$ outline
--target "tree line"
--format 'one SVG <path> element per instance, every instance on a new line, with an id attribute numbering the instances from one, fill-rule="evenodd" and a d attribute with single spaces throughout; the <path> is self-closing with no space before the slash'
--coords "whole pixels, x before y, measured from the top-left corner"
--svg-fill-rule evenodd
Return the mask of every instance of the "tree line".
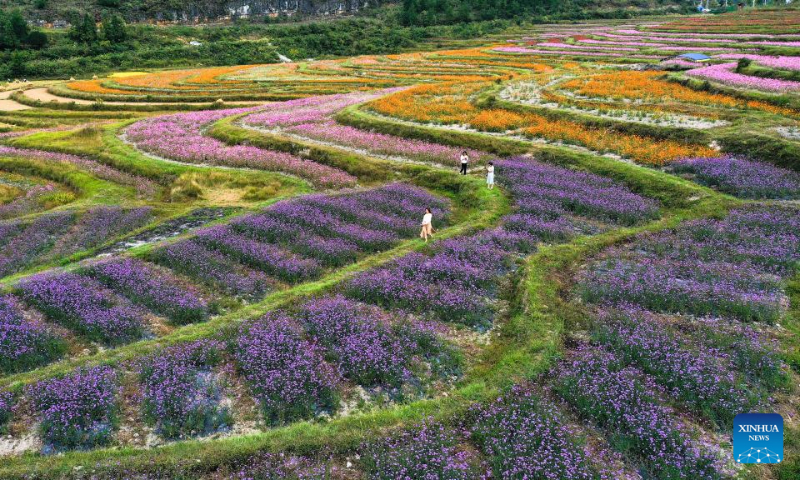
<path id="1" fill-rule="evenodd" d="M 94 18 L 87 13 L 81 18 L 74 23 L 68 34 L 70 39 L 87 45 L 91 45 L 103 40 L 113 43 L 120 43 L 126 41 L 128 37 L 126 22 L 121 15 L 116 14 L 105 18 L 101 24 L 100 30 L 97 28 L 97 24 Z"/>
<path id="2" fill-rule="evenodd" d="M 402 0 L 399 16 L 400 22 L 404 25 L 424 26 L 473 22 L 499 19 L 554 20 L 598 18 L 623 18 L 632 14 L 626 7 L 635 7 L 641 9 L 657 9 L 681 4 L 680 0 L 661 0 L 657 1 L 647 0 L 535 0 Z"/>
<path id="3" fill-rule="evenodd" d="M 22 48 L 30 48 L 39 49 L 43 47 L 47 44 L 47 36 L 43 32 L 36 30 L 31 30 L 22 13 L 18 10 L 7 12 L 0 10 L 0 50 L 10 50 Z"/>
<path id="4" fill-rule="evenodd" d="M 39 50 L 48 45 L 48 35 L 41 31 L 30 27 L 20 10 L 16 9 L 9 12 L 0 10 L 0 51 L 27 49 Z M 123 18 L 119 15 L 112 15 L 104 19 L 99 30 L 93 16 L 87 13 L 81 18 L 77 19 L 68 33 L 68 37 L 75 42 L 89 45 L 94 44 L 103 40 L 114 43 L 124 42 L 127 38 L 127 27 Z"/>

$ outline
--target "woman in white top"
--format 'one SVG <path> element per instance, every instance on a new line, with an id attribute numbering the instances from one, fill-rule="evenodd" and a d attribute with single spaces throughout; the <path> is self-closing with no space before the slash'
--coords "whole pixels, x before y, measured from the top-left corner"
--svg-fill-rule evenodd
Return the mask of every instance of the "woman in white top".
<path id="1" fill-rule="evenodd" d="M 422 220 L 420 236 L 422 238 L 427 242 L 428 240 L 428 236 L 433 236 L 432 217 L 432 212 L 430 208 L 426 208 L 426 212 Z"/>
<path id="2" fill-rule="evenodd" d="M 488 189 L 493 189 L 494 185 L 494 167 L 493 162 L 489 162 L 487 168 L 487 181 Z"/>
<path id="3" fill-rule="evenodd" d="M 460 157 L 461 167 L 459 172 L 463 175 L 467 175 L 467 166 L 468 168 L 469 157 L 467 151 L 463 151 Z"/>

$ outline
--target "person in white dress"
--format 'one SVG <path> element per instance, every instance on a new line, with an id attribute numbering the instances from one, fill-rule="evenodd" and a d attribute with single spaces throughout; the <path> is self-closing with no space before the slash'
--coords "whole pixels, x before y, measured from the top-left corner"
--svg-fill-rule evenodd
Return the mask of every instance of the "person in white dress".
<path id="1" fill-rule="evenodd" d="M 420 237 L 424 239 L 426 243 L 428 241 L 428 237 L 433 235 L 432 218 L 432 212 L 430 208 L 426 208 L 426 212 L 423 217 L 421 228 Z"/>
<path id="2" fill-rule="evenodd" d="M 494 166 L 493 162 L 489 162 L 487 168 L 487 181 L 488 189 L 493 189 L 494 185 Z"/>

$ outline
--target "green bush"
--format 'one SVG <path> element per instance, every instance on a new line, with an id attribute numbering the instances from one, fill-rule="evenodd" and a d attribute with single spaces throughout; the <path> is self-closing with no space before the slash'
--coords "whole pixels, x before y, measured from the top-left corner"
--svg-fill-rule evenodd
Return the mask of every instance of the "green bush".
<path id="1" fill-rule="evenodd" d="M 795 171 L 800 172 L 800 147 L 797 143 L 778 139 L 770 136 L 759 134 L 745 134 L 737 133 L 723 136 L 717 140 L 725 153 L 747 156 Z"/>

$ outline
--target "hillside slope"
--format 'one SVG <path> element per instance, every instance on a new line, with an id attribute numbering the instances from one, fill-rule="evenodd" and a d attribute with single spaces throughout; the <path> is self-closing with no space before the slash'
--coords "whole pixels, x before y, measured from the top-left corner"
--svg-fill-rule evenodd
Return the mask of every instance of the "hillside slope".
<path id="1" fill-rule="evenodd" d="M 596 16 L 596 12 L 623 12 L 627 10 L 653 10 L 686 5 L 678 0 L 659 1 L 655 0 L 569 0 L 565 1 L 547 0 L 0 0 L 0 9 L 20 8 L 28 19 L 50 23 L 57 20 L 69 20 L 85 13 L 95 14 L 98 18 L 114 13 L 122 14 L 128 22 L 169 21 L 192 23 L 232 18 L 299 17 L 341 15 L 355 14 L 369 8 L 397 4 L 401 9 L 400 20 L 407 25 L 426 25 L 452 23 L 536 15 L 551 15 L 555 18 L 583 18 Z"/>

